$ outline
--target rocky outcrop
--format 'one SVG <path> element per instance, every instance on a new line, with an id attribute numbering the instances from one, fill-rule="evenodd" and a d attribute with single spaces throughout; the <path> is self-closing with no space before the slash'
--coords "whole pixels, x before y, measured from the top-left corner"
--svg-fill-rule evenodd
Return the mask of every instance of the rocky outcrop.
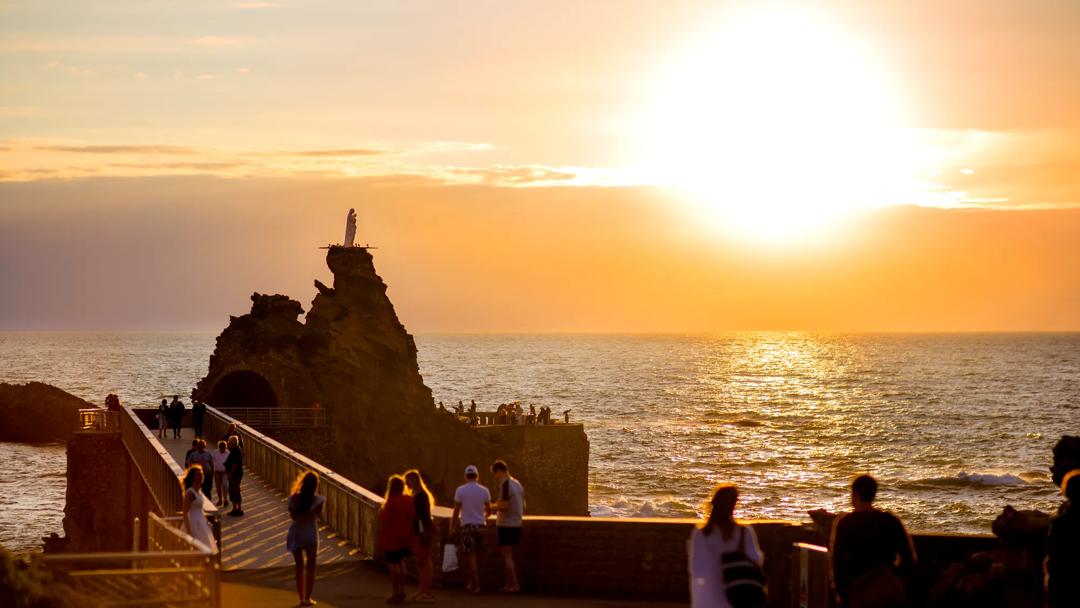
<path id="1" fill-rule="evenodd" d="M 53 386 L 37 382 L 31 382 L 24 385 L 0 383 L 0 441 L 39 443 L 66 441 L 79 425 L 78 409 L 98 407 Z"/>
<path id="2" fill-rule="evenodd" d="M 416 343 L 399 320 L 367 248 L 330 246 L 326 261 L 335 278 L 331 287 L 315 281 L 317 293 L 303 323 L 301 304 L 282 295 L 253 294 L 251 313 L 233 318 L 217 340 L 207 376 L 199 383 L 195 394 L 204 401 L 218 407 L 240 406 L 319 407 L 325 410 L 329 424 L 325 434 L 324 464 L 362 485 L 381 492 L 389 475 L 413 467 L 421 469 L 442 504 L 448 504 L 467 464 L 478 464 L 483 470 L 494 458 L 504 458 L 526 486 L 530 513 L 587 514 L 587 440 L 580 426 L 565 426 L 560 441 L 578 456 L 576 470 L 559 470 L 556 453 L 542 463 L 525 457 L 523 445 L 474 431 L 434 407 L 432 396 L 418 369 Z"/>

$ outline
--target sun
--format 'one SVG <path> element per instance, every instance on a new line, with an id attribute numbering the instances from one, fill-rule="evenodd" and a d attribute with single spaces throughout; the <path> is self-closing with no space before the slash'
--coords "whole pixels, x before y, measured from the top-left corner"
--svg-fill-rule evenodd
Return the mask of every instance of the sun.
<path id="1" fill-rule="evenodd" d="M 913 146 L 904 124 L 899 96 L 868 48 L 846 32 L 813 12 L 790 7 L 758 7 L 725 15 L 720 24 L 684 48 L 664 68 L 645 119 L 645 169 L 655 182 L 680 189 L 696 215 L 736 235 L 757 240 L 788 241 L 823 233 L 859 209 L 903 201 L 914 187 Z"/>

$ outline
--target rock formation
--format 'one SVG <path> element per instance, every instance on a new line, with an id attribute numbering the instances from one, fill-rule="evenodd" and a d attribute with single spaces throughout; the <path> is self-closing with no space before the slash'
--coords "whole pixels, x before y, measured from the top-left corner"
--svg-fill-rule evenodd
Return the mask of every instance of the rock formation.
<path id="1" fill-rule="evenodd" d="M 268 433 L 368 488 L 381 492 L 389 475 L 413 467 L 421 469 L 441 504 L 448 504 L 467 464 L 478 464 L 483 472 L 494 458 L 504 458 L 525 486 L 530 513 L 587 514 L 588 444 L 582 426 L 534 427 L 543 438 L 508 441 L 509 434 L 479 432 L 438 411 L 418 369 L 416 344 L 398 318 L 367 248 L 332 246 L 327 253 L 327 263 L 334 276 L 333 287 L 314 281 L 318 292 L 303 323 L 301 304 L 282 295 L 253 294 L 251 313 L 233 318 L 218 338 L 207 376 L 197 385 L 196 396 L 215 407 L 321 407 L 326 413 L 329 425 L 314 437 L 322 446 L 296 445 L 296 434 Z M 542 444 L 543 462 L 534 457 Z"/>
<path id="2" fill-rule="evenodd" d="M 79 426 L 78 410 L 97 406 L 53 386 L 37 382 L 32 382 L 22 385 L 0 383 L 0 441 L 39 443 L 66 441 Z"/>

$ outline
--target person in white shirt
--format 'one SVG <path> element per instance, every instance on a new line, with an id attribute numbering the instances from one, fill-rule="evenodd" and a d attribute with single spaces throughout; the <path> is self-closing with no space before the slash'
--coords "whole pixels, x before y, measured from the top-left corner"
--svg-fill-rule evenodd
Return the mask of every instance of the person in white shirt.
<path id="1" fill-rule="evenodd" d="M 515 547 L 520 543 L 524 506 L 524 491 L 520 482 L 509 474 L 507 464 L 501 460 L 497 460 L 490 466 L 497 489 L 497 501 L 493 503 L 492 509 L 496 514 L 496 526 L 500 553 L 503 560 L 506 582 L 501 590 L 505 593 L 518 593 L 520 589 L 514 558 Z"/>
<path id="2" fill-rule="evenodd" d="M 711 502 L 711 512 L 704 525 L 693 530 L 690 541 L 690 588 L 693 608 L 730 608 L 727 595 L 729 581 L 724 581 L 724 555 L 739 552 L 759 567 L 763 564 L 763 558 L 752 527 L 737 524 L 733 516 L 738 496 L 737 488 L 732 484 L 721 484 L 716 487 Z"/>
<path id="3" fill-rule="evenodd" d="M 486 520 L 490 513 L 491 496 L 489 490 L 479 483 L 479 473 L 476 465 L 468 465 L 465 470 L 466 483 L 456 489 L 454 499 L 454 508 L 451 521 L 450 537 L 459 532 L 462 553 L 466 556 L 468 581 L 465 590 L 474 594 L 480 592 L 477 552 L 482 546 L 486 525 Z"/>
<path id="4" fill-rule="evenodd" d="M 225 466 L 225 462 L 229 455 L 229 451 L 225 441 L 218 441 L 217 448 L 212 454 L 213 459 L 214 481 L 217 491 L 218 499 L 216 503 L 217 506 L 229 506 L 227 495 L 227 472 Z"/>

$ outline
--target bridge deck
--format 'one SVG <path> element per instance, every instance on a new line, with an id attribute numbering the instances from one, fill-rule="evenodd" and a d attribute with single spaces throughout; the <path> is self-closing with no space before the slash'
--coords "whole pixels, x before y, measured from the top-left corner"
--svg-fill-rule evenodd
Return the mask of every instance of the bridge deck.
<path id="1" fill-rule="evenodd" d="M 223 511 L 221 518 L 222 554 L 222 570 L 249 570 L 292 566 L 293 558 L 285 549 L 286 534 L 290 523 L 286 505 L 287 497 L 274 491 L 250 470 L 246 470 L 242 484 L 243 504 L 245 515 L 241 517 L 226 516 Z M 318 558 L 319 566 L 362 559 L 353 548 L 336 538 L 336 534 L 325 525 L 321 525 Z M 164 438 L 159 440 L 182 469 L 186 452 L 191 447 L 192 431 L 184 428 L 183 439 Z M 216 488 L 213 494 L 216 500 Z"/>

